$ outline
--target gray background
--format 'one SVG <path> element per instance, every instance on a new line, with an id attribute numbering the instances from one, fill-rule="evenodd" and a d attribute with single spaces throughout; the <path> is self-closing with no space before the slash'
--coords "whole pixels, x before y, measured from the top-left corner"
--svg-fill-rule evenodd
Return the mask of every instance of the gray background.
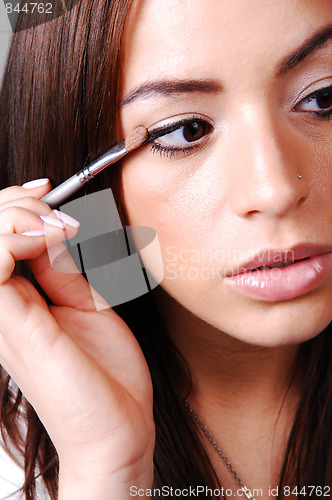
<path id="1" fill-rule="evenodd" d="M 5 9 L 5 4 L 6 0 L 0 0 L 0 78 L 2 78 L 3 70 L 6 57 L 8 48 L 9 40 L 11 33 L 11 29 L 9 21 Z"/>

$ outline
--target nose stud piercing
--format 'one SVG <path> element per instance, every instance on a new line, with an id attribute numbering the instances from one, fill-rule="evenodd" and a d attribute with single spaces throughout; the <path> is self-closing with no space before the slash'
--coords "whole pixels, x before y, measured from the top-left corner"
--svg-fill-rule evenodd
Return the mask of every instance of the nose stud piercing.
<path id="1" fill-rule="evenodd" d="M 298 179 L 302 179 L 302 176 L 299 174 L 297 175 Z"/>

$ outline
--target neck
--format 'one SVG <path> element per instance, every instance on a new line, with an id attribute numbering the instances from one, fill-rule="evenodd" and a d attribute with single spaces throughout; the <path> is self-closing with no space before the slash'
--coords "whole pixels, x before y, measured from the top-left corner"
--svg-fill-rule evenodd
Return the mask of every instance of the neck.
<path id="1" fill-rule="evenodd" d="M 265 420 L 270 413 L 273 417 L 277 415 L 282 404 L 286 409 L 288 401 L 293 412 L 301 392 L 302 374 L 297 371 L 293 378 L 298 358 L 298 346 L 294 345 L 278 347 L 264 347 L 250 345 L 233 338 L 194 316 L 163 291 L 159 289 L 156 302 L 173 342 L 187 361 L 191 372 L 193 384 L 192 390 L 188 398 L 199 414 L 213 414 L 212 408 L 218 408 L 218 413 L 222 412 L 235 417 L 249 410 L 254 413 L 263 415 Z"/>
<path id="2" fill-rule="evenodd" d="M 299 348 L 295 345 L 276 347 L 264 347 L 250 345 L 233 338 L 194 316 L 163 291 L 159 290 L 155 296 L 157 305 L 173 342 L 188 363 L 192 378 L 192 389 L 187 398 L 191 405 L 218 442 L 243 480 L 250 478 L 248 487 L 261 487 L 266 492 L 269 485 L 273 486 L 278 484 L 283 459 L 290 431 L 303 386 L 303 368 L 297 368 L 299 357 Z M 234 479 L 227 474 L 224 463 L 205 439 L 209 456 L 224 484 L 234 485 Z"/>

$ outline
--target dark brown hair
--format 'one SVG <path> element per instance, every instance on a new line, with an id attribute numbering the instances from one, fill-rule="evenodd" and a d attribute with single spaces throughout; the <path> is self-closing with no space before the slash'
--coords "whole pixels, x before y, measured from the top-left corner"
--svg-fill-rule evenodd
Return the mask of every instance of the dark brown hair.
<path id="1" fill-rule="evenodd" d="M 55 186 L 116 143 L 117 85 L 119 71 L 121 38 L 131 0 L 82 0 L 64 15 L 39 27 L 20 31 L 13 36 L 0 98 L 0 183 L 2 188 L 39 177 L 49 177 Z M 181 398 L 190 392 L 190 373 L 185 362 L 170 341 L 157 314 L 151 296 L 148 295 L 117 308 L 117 312 L 125 319 L 137 338 L 148 362 L 154 387 L 154 413 L 156 426 L 155 469 L 154 488 L 160 488 L 164 485 L 180 488 L 203 485 L 213 488 L 220 486 L 200 439 L 200 435 L 193 420 L 188 416 Z M 301 361 L 306 367 L 305 389 L 292 428 L 281 477 L 279 498 L 283 498 L 282 485 L 296 484 L 300 487 L 308 485 L 331 485 L 332 473 L 332 387 L 331 334 L 327 329 L 317 337 L 301 346 Z M 34 410 L 15 386 L 2 368 L 0 378 L 0 416 L 2 437 L 11 450 L 16 449 L 24 459 L 25 477 L 24 492 L 28 500 L 36 499 L 35 474 L 39 471 L 53 500 L 57 495 L 58 460 L 55 448 Z M 111 186 L 124 221 L 125 215 L 121 200 L 120 168 L 95 180 L 89 191 Z M 21 433 L 19 424 L 22 414 L 27 424 L 27 434 Z M 180 392 L 178 383 L 180 379 L 184 381 Z"/>

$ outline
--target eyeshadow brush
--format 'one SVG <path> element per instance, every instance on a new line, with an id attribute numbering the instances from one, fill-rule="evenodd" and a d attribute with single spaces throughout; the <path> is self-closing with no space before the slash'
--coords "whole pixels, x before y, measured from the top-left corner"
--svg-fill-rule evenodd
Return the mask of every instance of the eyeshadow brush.
<path id="1" fill-rule="evenodd" d="M 89 165 L 69 178 L 51 191 L 42 198 L 51 208 L 56 208 L 62 204 L 87 183 L 106 168 L 119 160 L 129 153 L 138 148 L 148 141 L 148 129 L 142 125 L 140 125 L 133 130 L 127 137 Z"/>

